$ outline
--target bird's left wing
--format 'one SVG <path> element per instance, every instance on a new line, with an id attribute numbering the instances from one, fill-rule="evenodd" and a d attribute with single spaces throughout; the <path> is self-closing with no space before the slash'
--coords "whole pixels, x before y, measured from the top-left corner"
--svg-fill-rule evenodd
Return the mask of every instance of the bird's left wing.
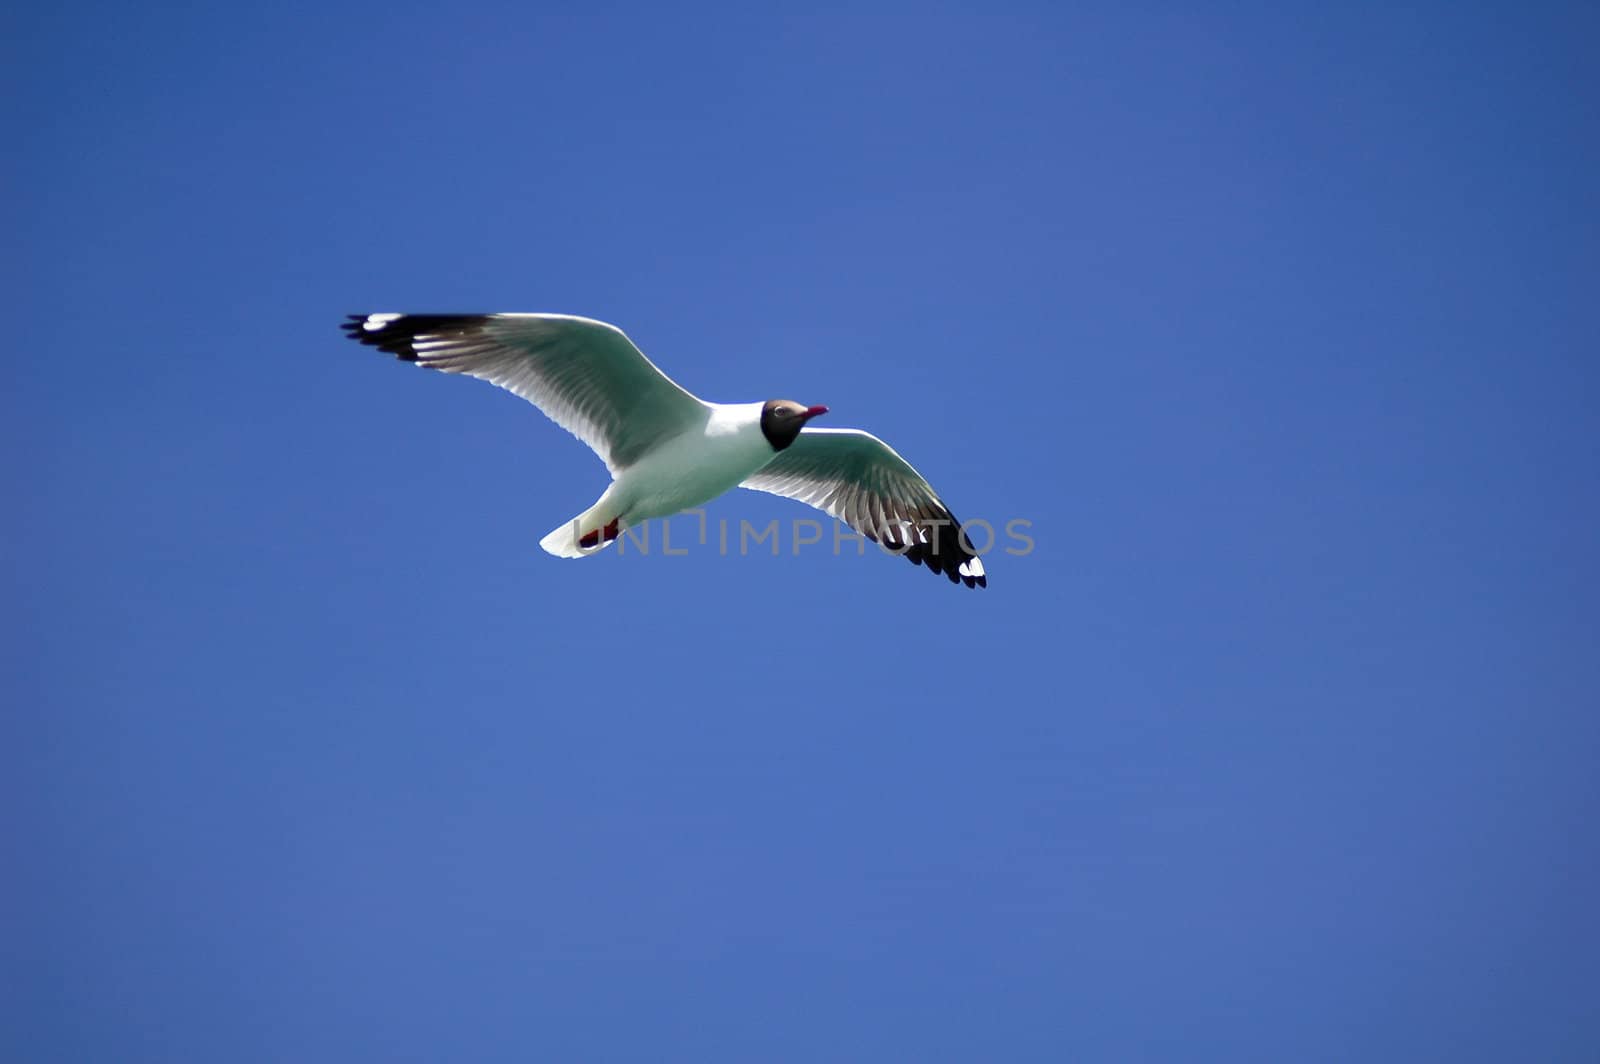
<path id="1" fill-rule="evenodd" d="M 986 587 L 986 575 L 982 563 L 961 531 L 961 526 L 930 485 L 917 471 L 882 440 L 861 430 L 806 427 L 789 447 L 778 453 L 766 466 L 743 482 L 742 487 L 791 498 L 825 511 L 872 539 L 924 566 L 968 587 Z"/>
<path id="2" fill-rule="evenodd" d="M 343 327 L 351 338 L 427 368 L 472 376 L 493 383 L 527 400 L 594 450 L 615 475 L 659 442 L 706 420 L 710 408 L 665 375 L 614 325 L 581 317 L 551 314 L 501 314 L 442 315 L 385 313 L 350 316 Z"/>

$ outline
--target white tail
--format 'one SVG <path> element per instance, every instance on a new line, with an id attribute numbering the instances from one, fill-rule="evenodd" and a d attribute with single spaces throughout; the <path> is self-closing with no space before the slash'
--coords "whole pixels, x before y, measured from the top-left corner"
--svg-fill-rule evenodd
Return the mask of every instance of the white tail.
<path id="1" fill-rule="evenodd" d="M 587 511 L 555 528 L 540 541 L 540 547 L 550 554 L 565 558 L 576 558 L 587 557 L 598 553 L 614 540 L 601 540 L 588 547 L 579 545 L 585 536 L 592 536 L 597 541 L 606 526 L 615 522 L 615 518 L 604 509 L 605 497 L 600 500 Z"/>

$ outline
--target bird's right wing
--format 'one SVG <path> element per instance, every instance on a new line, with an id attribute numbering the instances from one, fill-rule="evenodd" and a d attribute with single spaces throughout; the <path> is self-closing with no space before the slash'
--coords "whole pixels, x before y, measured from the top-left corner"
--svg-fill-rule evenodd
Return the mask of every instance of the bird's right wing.
<path id="1" fill-rule="evenodd" d="M 468 375 L 491 382 L 527 400 L 594 450 L 614 474 L 635 462 L 657 442 L 693 427 L 707 419 L 710 407 L 665 376 L 617 327 L 591 319 L 553 314 L 422 315 L 381 313 L 350 316 L 343 327 L 351 338 L 427 368 Z"/>
<path id="2" fill-rule="evenodd" d="M 883 441 L 861 430 L 805 427 L 791 445 L 778 453 L 768 464 L 741 484 L 745 488 L 785 496 L 818 508 L 892 550 L 967 587 L 986 587 L 987 579 L 981 560 L 971 548 L 958 522 L 925 478 Z"/>

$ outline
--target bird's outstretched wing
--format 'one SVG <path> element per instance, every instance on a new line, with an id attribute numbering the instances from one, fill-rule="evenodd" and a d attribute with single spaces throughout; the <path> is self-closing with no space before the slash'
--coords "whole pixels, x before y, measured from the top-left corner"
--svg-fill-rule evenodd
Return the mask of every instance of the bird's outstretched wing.
<path id="1" fill-rule="evenodd" d="M 527 400 L 594 450 L 614 474 L 632 464 L 656 443 L 706 420 L 710 408 L 665 375 L 615 326 L 586 318 L 552 314 L 500 314 L 450 315 L 381 313 L 350 316 L 342 327 L 352 339 L 425 367 L 484 379 Z"/>
<path id="2" fill-rule="evenodd" d="M 823 510 L 863 534 L 913 561 L 968 587 L 987 587 L 983 564 L 961 532 L 961 526 L 930 485 L 915 469 L 879 438 L 861 430 L 806 427 L 789 447 L 778 453 L 766 466 L 742 483 L 742 487 L 788 497 Z"/>

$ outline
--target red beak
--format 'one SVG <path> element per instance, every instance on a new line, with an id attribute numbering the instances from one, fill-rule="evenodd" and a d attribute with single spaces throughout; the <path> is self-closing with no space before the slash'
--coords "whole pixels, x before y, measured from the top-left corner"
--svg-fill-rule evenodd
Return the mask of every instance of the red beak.
<path id="1" fill-rule="evenodd" d="M 822 405 L 810 406 L 805 412 L 805 416 L 808 420 L 815 417 L 829 412 L 829 407 Z"/>

